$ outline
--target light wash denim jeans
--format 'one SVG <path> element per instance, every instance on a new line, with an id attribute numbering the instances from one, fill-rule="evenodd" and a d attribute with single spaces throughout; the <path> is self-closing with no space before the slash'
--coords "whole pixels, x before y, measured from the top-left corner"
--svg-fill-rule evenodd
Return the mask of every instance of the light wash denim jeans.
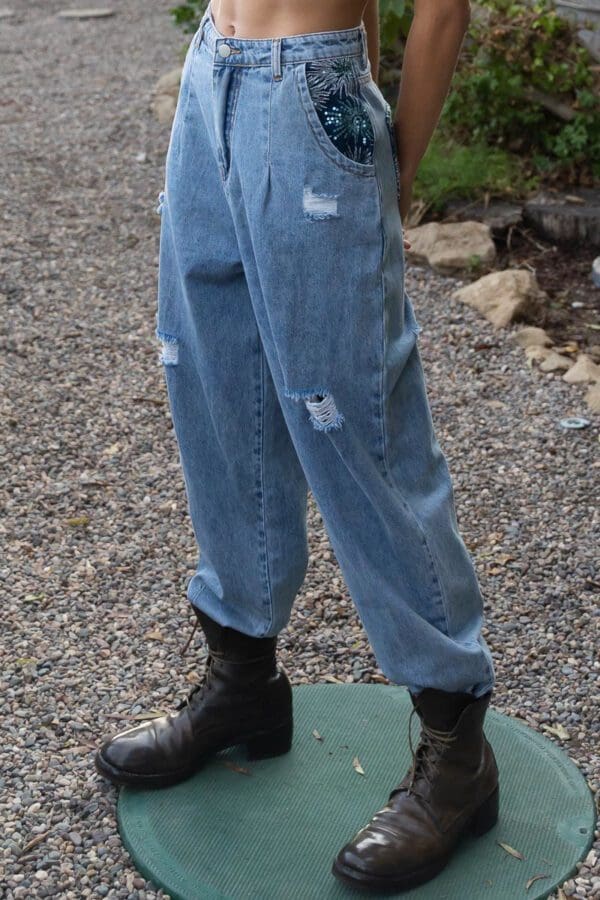
<path id="1" fill-rule="evenodd" d="M 389 105 L 371 77 L 364 26 L 271 39 L 226 38 L 217 31 L 209 6 L 187 52 L 159 200 L 161 216 L 157 332 L 193 526 L 200 553 L 198 569 L 188 584 L 188 600 L 220 623 L 256 637 L 276 635 L 287 623 L 307 569 L 307 491 L 312 491 L 350 593 L 381 669 L 391 681 L 417 692 L 425 687 L 484 694 L 495 683 L 491 653 L 481 634 L 483 603 L 474 567 L 458 529 L 449 469 L 434 432 L 418 344 L 419 327 L 404 282 L 403 233 L 398 204 L 398 159 Z"/>

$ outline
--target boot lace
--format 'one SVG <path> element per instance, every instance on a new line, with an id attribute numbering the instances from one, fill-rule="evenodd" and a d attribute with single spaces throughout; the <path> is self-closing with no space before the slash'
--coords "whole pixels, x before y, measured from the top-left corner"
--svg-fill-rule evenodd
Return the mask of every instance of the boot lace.
<path id="1" fill-rule="evenodd" d="M 193 687 L 184 701 L 182 701 L 175 709 L 180 710 L 201 700 L 206 690 L 210 691 L 213 686 L 212 678 L 214 673 L 212 664 L 215 658 L 222 659 L 220 655 L 211 651 L 209 646 L 206 662 L 206 666 L 204 676 L 201 682 Z M 271 654 L 264 653 L 259 656 L 245 659 L 239 665 L 250 664 L 254 664 L 271 659 Z M 185 655 L 191 643 L 200 621 L 196 619 L 189 637 L 184 646 L 180 651 L 181 656 Z M 235 660 L 228 660 L 233 664 Z"/>
<path id="2" fill-rule="evenodd" d="M 213 686 L 212 680 L 213 672 L 212 664 L 213 660 L 213 656 L 209 652 L 207 656 L 205 672 L 202 681 L 192 688 L 185 699 L 175 708 L 179 711 L 183 709 L 187 706 L 191 707 L 196 703 L 200 701 L 204 695 L 205 691 L 210 691 Z"/>
<path id="3" fill-rule="evenodd" d="M 192 640 L 197 629 L 200 621 L 196 618 L 192 631 L 186 643 L 182 649 L 181 648 L 180 654 L 182 657 L 186 653 Z"/>
<path id="4" fill-rule="evenodd" d="M 423 778 L 431 788 L 437 769 L 437 764 L 448 746 L 457 739 L 457 735 L 450 732 L 435 729 L 422 722 L 420 738 L 415 750 L 413 746 L 411 725 L 413 716 L 417 708 L 413 708 L 409 720 L 408 728 L 409 734 L 409 742 L 412 758 L 412 766 L 409 775 L 409 783 L 405 788 L 399 786 L 392 791 L 391 797 L 400 790 L 404 790 L 408 793 L 425 799 L 415 788 L 415 784 L 418 778 Z"/>
<path id="5" fill-rule="evenodd" d="M 207 657 L 204 676 L 201 682 L 196 685 L 191 689 L 186 698 L 177 705 L 176 710 L 179 711 L 183 709 L 187 706 L 192 706 L 200 700 L 203 696 L 205 691 L 212 689 L 212 683 L 211 679 L 213 674 L 212 667 L 212 655 L 209 650 Z M 189 637 L 185 645 L 180 651 L 181 656 L 185 655 L 191 643 L 199 624 L 198 618 L 196 619 Z"/>

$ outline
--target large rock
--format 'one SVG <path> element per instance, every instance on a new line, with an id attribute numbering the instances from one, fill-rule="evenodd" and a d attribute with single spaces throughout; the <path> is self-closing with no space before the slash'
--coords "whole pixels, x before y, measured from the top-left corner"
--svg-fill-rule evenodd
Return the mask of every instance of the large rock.
<path id="1" fill-rule="evenodd" d="M 540 360 L 539 365 L 540 370 L 547 372 L 553 372 L 563 370 L 568 370 L 572 365 L 572 359 L 551 349 L 545 348 L 545 356 Z"/>
<path id="2" fill-rule="evenodd" d="M 589 355 L 582 353 L 578 355 L 576 361 L 563 376 L 564 380 L 571 384 L 596 382 L 600 381 L 600 366 L 595 363 Z"/>
<path id="3" fill-rule="evenodd" d="M 600 382 L 597 382 L 588 389 L 584 399 L 590 410 L 595 413 L 600 413 Z"/>
<path id="4" fill-rule="evenodd" d="M 544 329 L 534 326 L 526 326 L 521 328 L 512 335 L 513 341 L 523 348 L 536 346 L 539 347 L 546 347 L 551 345 L 553 341 Z"/>
<path id="5" fill-rule="evenodd" d="M 533 226 L 546 238 L 561 244 L 584 243 L 600 248 L 600 189 L 578 188 L 566 193 L 550 191 L 540 193 L 525 203 L 523 215 L 526 221 Z"/>
<path id="6" fill-rule="evenodd" d="M 572 364 L 572 360 L 568 357 L 561 355 L 551 348 L 539 346 L 527 346 L 525 350 L 528 365 L 532 368 L 534 360 L 538 363 L 541 370 L 545 372 L 552 372 L 560 370 L 567 370 Z"/>
<path id="7" fill-rule="evenodd" d="M 158 121 L 164 124 L 168 124 L 172 121 L 176 108 L 179 91 L 182 67 L 171 70 L 159 78 L 154 88 L 151 104 L 152 110 Z"/>
<path id="8" fill-rule="evenodd" d="M 489 227 L 482 223 L 474 221 L 443 224 L 432 222 L 424 225 L 406 229 L 406 238 L 411 242 L 411 248 L 407 253 L 407 258 L 414 263 L 425 263 L 443 274 L 449 274 L 478 265 L 488 266 L 494 262 L 496 255 L 496 249 L 491 236 Z"/>
<path id="9" fill-rule="evenodd" d="M 504 327 L 514 321 L 534 313 L 547 296 L 539 287 L 533 273 L 523 269 L 507 269 L 486 275 L 474 282 L 454 292 L 453 297 L 473 307 L 485 315 L 496 328 Z"/>
<path id="10" fill-rule="evenodd" d="M 563 18 L 568 19 L 576 23 L 578 22 L 586 24 L 592 22 L 596 27 L 600 21 L 600 0 L 557 0 L 555 5 L 557 14 Z"/>
<path id="11" fill-rule="evenodd" d="M 577 32 L 579 42 L 585 47 L 596 62 L 600 62 L 600 29 L 596 27 L 596 30 L 586 29 L 582 29 Z"/>

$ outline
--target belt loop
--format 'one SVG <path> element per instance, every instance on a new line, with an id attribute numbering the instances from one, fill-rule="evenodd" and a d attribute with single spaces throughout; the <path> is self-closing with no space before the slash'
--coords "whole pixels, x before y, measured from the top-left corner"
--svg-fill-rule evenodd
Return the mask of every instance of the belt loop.
<path id="1" fill-rule="evenodd" d="M 272 64 L 273 78 L 276 80 L 281 80 L 282 76 L 281 61 L 281 38 L 273 38 L 272 43 L 271 60 Z"/>

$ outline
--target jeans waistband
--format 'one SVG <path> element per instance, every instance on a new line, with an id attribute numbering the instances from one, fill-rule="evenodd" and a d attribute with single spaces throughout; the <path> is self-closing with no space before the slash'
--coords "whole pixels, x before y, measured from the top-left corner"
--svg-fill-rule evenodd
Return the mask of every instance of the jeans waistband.
<path id="1" fill-rule="evenodd" d="M 194 38 L 196 48 L 202 44 L 212 52 L 215 65 L 252 66 L 272 66 L 276 77 L 280 76 L 282 65 L 316 59 L 346 55 L 355 55 L 361 57 L 364 70 L 368 67 L 367 37 L 364 23 L 349 29 L 305 33 L 282 37 L 258 39 L 250 38 L 229 37 L 220 33 L 216 27 L 209 2 Z"/>

